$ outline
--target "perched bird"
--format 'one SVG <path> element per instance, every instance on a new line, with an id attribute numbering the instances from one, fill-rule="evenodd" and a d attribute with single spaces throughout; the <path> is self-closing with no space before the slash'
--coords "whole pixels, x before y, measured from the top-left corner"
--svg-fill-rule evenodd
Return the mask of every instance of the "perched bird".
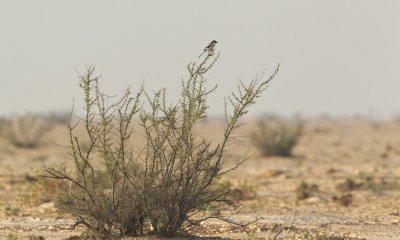
<path id="1" fill-rule="evenodd" d="M 215 47 L 216 43 L 219 43 L 215 40 L 212 41 L 205 47 L 203 53 L 197 58 L 200 58 L 204 53 L 209 52 L 209 53 L 213 52 Z"/>

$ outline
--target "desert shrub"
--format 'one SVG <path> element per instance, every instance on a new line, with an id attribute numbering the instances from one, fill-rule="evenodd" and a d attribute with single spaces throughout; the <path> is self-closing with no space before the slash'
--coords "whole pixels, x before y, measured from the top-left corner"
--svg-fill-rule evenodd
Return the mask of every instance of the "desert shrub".
<path id="1" fill-rule="evenodd" d="M 277 73 L 279 66 L 271 77 L 258 76 L 247 85 L 241 82 L 238 86 L 238 92 L 225 100 L 225 117 L 226 125 L 221 142 L 214 144 L 197 133 L 196 128 L 200 121 L 207 117 L 207 98 L 216 88 L 207 89 L 205 75 L 215 64 L 219 56 L 211 52 L 199 63 L 193 62 L 188 65 L 188 78 L 182 81 L 181 95 L 177 104 L 166 104 L 166 90 L 162 89 L 152 94 L 140 89 L 134 97 L 129 90 L 118 99 L 112 98 L 100 91 L 98 80 L 94 75 L 94 67 L 89 67 L 80 78 L 80 85 L 84 92 L 85 114 L 81 121 L 85 128 L 89 141 L 85 143 L 85 152 L 81 148 L 82 144 L 74 134 L 74 130 L 78 123 L 70 124 L 69 129 L 71 155 L 74 162 L 74 170 L 46 168 L 44 173 L 47 177 L 69 181 L 71 186 L 58 197 L 58 207 L 71 213 L 78 218 L 78 223 L 86 226 L 89 234 L 105 237 L 116 235 L 138 235 L 151 228 L 154 233 L 170 236 L 183 229 L 210 218 L 222 218 L 217 211 L 208 214 L 206 206 L 216 202 L 220 203 L 233 204 L 227 197 L 229 186 L 213 184 L 216 179 L 239 166 L 241 161 L 231 168 L 224 168 L 226 147 L 233 142 L 232 133 L 238 127 L 237 123 L 239 118 L 247 113 L 248 109 L 266 88 Z M 138 115 L 138 122 L 144 133 L 144 147 L 135 149 L 128 141 L 134 137 L 133 122 Z M 145 104 L 141 104 L 141 96 L 145 97 Z"/>
<path id="2" fill-rule="evenodd" d="M 17 147 L 32 148 L 39 146 L 41 143 L 45 134 L 52 128 L 52 124 L 44 119 L 35 114 L 30 113 L 20 116 L 16 116 L 5 119 L 2 120 L 0 126 L 0 135 Z"/>
<path id="3" fill-rule="evenodd" d="M 41 116 L 42 118 L 51 123 L 64 125 L 68 125 L 70 116 L 68 112 L 48 112 L 50 113 L 42 114 Z"/>
<path id="4" fill-rule="evenodd" d="M 287 119 L 273 115 L 267 115 L 264 119 L 257 122 L 257 129 L 251 134 L 251 138 L 252 142 L 255 146 L 261 150 L 264 155 L 269 156 L 273 155 L 278 156 L 290 156 L 292 150 L 296 145 L 302 135 L 303 126 L 303 122 L 297 117 Z"/>

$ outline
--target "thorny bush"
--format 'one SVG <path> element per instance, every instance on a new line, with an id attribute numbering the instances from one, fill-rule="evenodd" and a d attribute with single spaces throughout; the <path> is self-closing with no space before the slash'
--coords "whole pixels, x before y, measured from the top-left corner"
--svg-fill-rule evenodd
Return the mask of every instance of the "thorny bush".
<path id="1" fill-rule="evenodd" d="M 193 62 L 187 66 L 188 78 L 182 81 L 181 94 L 177 104 L 166 104 L 166 90 L 162 89 L 151 95 L 142 89 L 134 96 L 129 89 L 117 100 L 100 91 L 98 80 L 94 75 L 94 67 L 90 67 L 80 78 L 80 85 L 84 93 L 85 115 L 80 122 L 84 125 L 89 141 L 84 152 L 81 148 L 80 140 L 74 135 L 74 130 L 79 123 L 70 124 L 69 129 L 70 147 L 74 170 L 45 168 L 45 176 L 69 182 L 69 186 L 58 198 L 58 206 L 78 218 L 77 224 L 84 224 L 87 228 L 86 235 L 103 237 L 144 234 L 151 231 L 156 234 L 171 236 L 206 219 L 213 218 L 225 219 L 220 214 L 207 212 L 205 206 L 216 202 L 232 204 L 231 200 L 226 197 L 230 187 L 213 184 L 217 178 L 237 168 L 244 159 L 231 168 L 224 167 L 226 147 L 234 141 L 232 133 L 238 126 L 238 119 L 247 113 L 248 109 L 267 87 L 269 82 L 275 77 L 279 69 L 279 65 L 271 77 L 257 76 L 246 86 L 242 81 L 238 85 L 238 91 L 225 99 L 225 118 L 226 124 L 221 142 L 216 144 L 197 134 L 196 127 L 201 120 L 207 118 L 208 103 L 207 98 L 216 88 L 207 89 L 205 75 L 214 65 L 220 55 L 210 52 L 199 63 Z M 143 130 L 145 143 L 143 148 L 134 148 L 129 141 L 134 137 L 133 122 L 136 118 L 139 122 L 138 126 Z M 142 96 L 146 101 L 142 106 Z"/>

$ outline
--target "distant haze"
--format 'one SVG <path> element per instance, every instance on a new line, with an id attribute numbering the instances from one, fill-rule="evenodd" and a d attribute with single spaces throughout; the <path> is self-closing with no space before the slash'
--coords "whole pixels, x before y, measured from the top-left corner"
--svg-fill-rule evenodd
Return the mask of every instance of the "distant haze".
<path id="1" fill-rule="evenodd" d="M 276 1 L 214 1 L 209 0 L 195 1 L 102 1 L 98 0 L 86 1 L 70 0 L 66 1 L 42 0 L 32 1 L 6 0 L 0 2 L 0 115 L 26 112 L 69 111 L 73 98 L 79 99 L 81 95 L 75 68 L 83 72 L 85 65 L 96 64 L 97 73 L 103 75 L 101 85 L 109 94 L 118 94 L 130 85 L 134 91 L 144 81 L 146 88 L 151 91 L 165 86 L 168 90 L 170 100 L 176 101 L 182 77 L 186 77 L 186 64 L 196 59 L 206 44 L 215 38 L 219 42 L 216 49 L 221 51 L 219 62 L 209 75 L 209 87 L 217 83 L 219 87 L 210 99 L 211 115 L 220 114 L 223 108 L 223 97 L 231 92 L 239 78 L 246 82 L 260 72 L 272 73 L 277 64 L 281 62 L 281 73 L 252 109 L 253 113 L 274 112 L 284 114 L 299 113 L 306 115 L 325 113 L 333 115 L 374 114 L 389 116 L 400 112 L 400 0 L 368 1 L 363 0 L 307 1 L 282 0 Z M 76 105 L 82 104 L 78 99 Z"/>

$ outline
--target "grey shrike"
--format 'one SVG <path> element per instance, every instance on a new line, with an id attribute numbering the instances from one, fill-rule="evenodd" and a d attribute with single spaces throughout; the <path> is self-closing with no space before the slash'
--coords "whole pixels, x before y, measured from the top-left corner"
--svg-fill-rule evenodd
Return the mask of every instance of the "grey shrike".
<path id="1" fill-rule="evenodd" d="M 215 40 L 212 40 L 204 49 L 203 53 L 197 58 L 199 58 L 205 53 L 207 52 L 212 53 L 214 50 L 216 43 L 219 43 Z"/>

